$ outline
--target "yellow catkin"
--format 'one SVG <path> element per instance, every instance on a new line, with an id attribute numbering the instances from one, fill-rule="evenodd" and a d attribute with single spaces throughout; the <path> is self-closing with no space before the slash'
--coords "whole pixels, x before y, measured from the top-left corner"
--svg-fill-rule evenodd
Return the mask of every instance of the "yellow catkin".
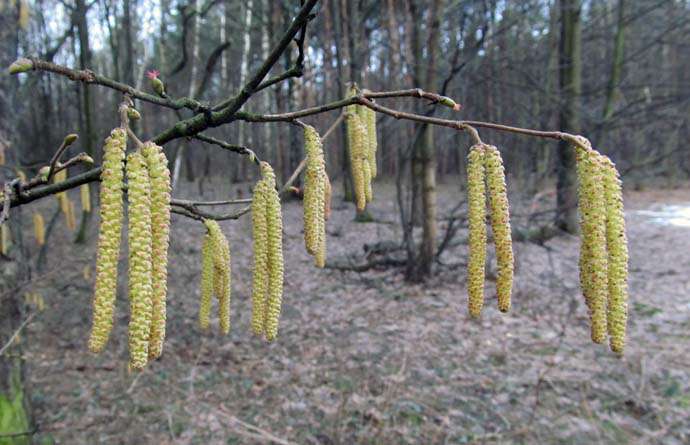
<path id="1" fill-rule="evenodd" d="M 93 302 L 93 322 L 89 342 L 89 349 L 93 352 L 100 352 L 107 342 L 112 327 L 113 313 L 117 287 L 117 270 L 120 248 L 120 242 L 123 213 L 122 195 L 123 181 L 123 163 L 126 144 L 126 131 L 120 128 L 115 128 L 105 142 L 101 177 L 100 196 L 100 222 L 96 268 L 96 278 Z"/>
<path id="2" fill-rule="evenodd" d="M 253 271 L 252 306 L 252 317 L 251 321 L 252 331 L 257 335 L 262 335 L 264 331 L 265 308 L 268 285 L 268 244 L 267 221 L 266 217 L 267 211 L 267 183 L 262 179 L 256 185 L 253 192 L 252 205 L 252 223 L 254 262 Z"/>
<path id="3" fill-rule="evenodd" d="M 356 111 L 348 111 L 346 117 L 346 122 L 348 138 L 348 146 L 356 205 L 358 210 L 362 211 L 366 206 L 366 189 L 367 185 L 365 181 L 364 170 L 363 166 L 365 159 L 365 151 L 366 129 Z"/>
<path id="4" fill-rule="evenodd" d="M 0 238 L 1 244 L 1 249 L 2 255 L 6 256 L 8 254 L 11 241 L 10 238 L 10 231 L 7 222 L 2 224 L 0 229 L 1 233 L 1 240 Z"/>
<path id="5" fill-rule="evenodd" d="M 68 229 L 72 231 L 76 230 L 77 225 L 76 218 L 76 212 L 74 206 L 74 202 L 68 198 L 65 199 L 67 208 L 66 219 Z"/>
<path id="6" fill-rule="evenodd" d="M 327 220 L 330 218 L 331 212 L 332 188 L 330 180 L 327 174 L 324 172 L 325 195 L 324 200 L 324 219 Z"/>
<path id="7" fill-rule="evenodd" d="M 229 243 L 227 239 L 223 236 L 223 241 L 221 247 L 222 258 L 220 260 L 221 267 L 220 268 L 218 274 L 223 279 L 222 293 L 218 296 L 219 302 L 219 321 L 221 334 L 229 334 L 231 324 L 230 319 L 231 291 L 231 259 Z"/>
<path id="8" fill-rule="evenodd" d="M 213 290 L 219 302 L 219 315 L 221 332 L 227 334 L 230 329 L 230 311 L 231 289 L 230 258 L 230 253 L 229 244 L 218 223 L 213 220 L 204 220 L 210 236 L 211 250 L 213 261 Z"/>
<path id="9" fill-rule="evenodd" d="M 276 189 L 274 172 L 268 163 L 262 161 L 261 168 L 263 177 L 267 185 L 266 210 L 267 242 L 268 285 L 264 323 L 264 333 L 266 340 L 271 341 L 275 339 L 277 335 L 282 303 L 284 272 L 284 264 L 282 242 L 282 218 L 279 194 Z"/>
<path id="10" fill-rule="evenodd" d="M 201 291 L 199 311 L 199 324 L 202 330 L 208 329 L 210 322 L 210 317 L 212 298 L 214 291 L 214 270 L 212 238 L 208 232 L 204 237 L 202 247 L 202 262 L 201 285 Z"/>
<path id="11" fill-rule="evenodd" d="M 323 267 L 325 264 L 326 236 L 325 232 L 326 184 L 328 180 L 325 167 L 322 145 L 319 135 L 313 127 L 309 126 L 304 130 L 305 144 L 305 149 L 307 156 L 307 163 L 305 175 L 304 196 L 304 219 L 305 245 L 308 252 L 315 256 L 316 267 Z"/>
<path id="12" fill-rule="evenodd" d="M 603 172 L 601 156 L 593 150 L 587 150 L 577 149 L 577 168 L 579 183 L 579 202 L 581 231 L 580 278 L 582 289 L 589 311 L 591 323 L 591 337 L 593 342 L 600 343 L 606 342 L 607 330 L 607 317 L 606 310 L 608 290 L 607 275 L 606 224 L 606 214 L 603 184 Z"/>
<path id="13" fill-rule="evenodd" d="M 608 290 L 607 325 L 611 350 L 619 354 L 623 353 L 625 342 L 627 318 L 627 306 L 628 294 L 627 287 L 628 265 L 628 250 L 624 216 L 622 190 L 620 178 L 613 162 L 608 158 L 604 156 L 604 191 L 606 207 L 606 239 L 608 258 Z"/>
<path id="14" fill-rule="evenodd" d="M 70 227 L 69 206 L 69 198 L 67 192 L 63 191 L 59 192 L 55 195 L 58 201 L 60 208 L 62 212 L 65 217 L 67 226 Z M 53 183 L 59 183 L 67 179 L 67 170 L 63 169 L 55 173 L 53 177 Z"/>
<path id="15" fill-rule="evenodd" d="M 368 158 L 372 178 L 377 178 L 377 162 L 376 157 L 378 145 L 376 126 L 376 115 L 375 111 L 365 106 L 365 110 L 367 132 L 368 148 L 369 149 Z"/>
<path id="16" fill-rule="evenodd" d="M 170 226 L 170 214 L 171 189 L 170 172 L 168 168 L 168 161 L 161 147 L 151 142 L 146 142 L 141 152 L 145 159 L 151 187 L 151 209 L 152 245 L 152 286 L 153 290 L 152 299 L 153 306 L 149 344 L 149 357 L 155 359 L 161 355 L 166 333 L 166 311 L 168 255 Z"/>
<path id="17" fill-rule="evenodd" d="M 45 245 L 45 226 L 44 219 L 41 213 L 36 212 L 33 214 L 34 236 L 35 234 L 36 243 L 40 246 Z"/>
<path id="18" fill-rule="evenodd" d="M 85 212 L 91 212 L 90 188 L 88 183 L 80 185 L 80 193 L 82 210 Z"/>
<path id="19" fill-rule="evenodd" d="M 130 315 L 129 330 L 129 343 L 130 369 L 141 369 L 147 365 L 152 313 L 152 241 L 151 218 L 151 186 L 145 159 L 139 151 L 128 155 L 127 160 L 128 200 L 129 282 Z"/>
<path id="20" fill-rule="evenodd" d="M 514 267 L 513 262 L 513 254 L 508 200 L 503 162 L 500 153 L 495 146 L 486 146 L 485 170 L 487 189 L 491 214 L 491 223 L 496 252 L 498 271 L 496 285 L 497 291 L 498 307 L 500 311 L 506 312 L 510 309 Z"/>
<path id="21" fill-rule="evenodd" d="M 484 301 L 484 290 L 487 234 L 486 233 L 486 202 L 485 169 L 484 165 L 485 151 L 484 145 L 476 144 L 470 148 L 467 167 L 468 195 L 469 246 L 468 276 L 467 283 L 469 300 L 468 305 L 470 315 L 474 317 L 480 316 Z"/>

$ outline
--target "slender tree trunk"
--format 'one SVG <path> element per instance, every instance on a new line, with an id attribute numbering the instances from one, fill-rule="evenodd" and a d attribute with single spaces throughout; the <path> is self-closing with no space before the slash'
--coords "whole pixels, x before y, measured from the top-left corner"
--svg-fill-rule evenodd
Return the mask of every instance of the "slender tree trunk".
<path id="1" fill-rule="evenodd" d="M 419 281 L 431 275 L 436 249 L 437 222 L 436 183 L 436 154 L 433 127 L 424 125 L 420 128 L 421 134 L 415 147 L 415 167 L 413 171 L 415 175 L 419 175 L 417 180 L 421 187 L 421 207 L 423 235 L 416 260 L 412 262 L 412 267 L 408 267 L 408 279 Z M 443 7 L 443 0 L 434 0 L 429 11 L 429 21 L 427 42 L 426 47 L 427 51 L 426 70 L 423 87 L 428 90 L 436 90 L 437 53 L 439 42 L 440 13 Z"/>
<path id="2" fill-rule="evenodd" d="M 91 69 L 92 60 L 89 39 L 89 32 L 86 14 L 88 9 L 84 0 L 77 0 L 76 5 L 77 27 L 78 31 L 80 51 L 79 55 L 80 69 Z M 82 108 L 84 128 L 82 128 L 82 139 L 87 153 L 93 157 L 94 153 L 95 137 L 92 121 L 93 117 L 93 104 L 91 96 L 91 90 L 88 84 L 81 84 L 82 102 Z M 80 226 L 75 239 L 75 243 L 82 244 L 86 241 L 86 235 L 88 230 L 91 213 L 82 210 L 82 214 Z"/>
<path id="3" fill-rule="evenodd" d="M 21 224 L 22 212 L 13 209 L 10 220 L 5 222 L 15 243 L 5 255 L 0 255 L 0 351 L 0 418 L 0 435 L 21 434 L 10 440 L 12 444 L 22 445 L 31 443 L 32 420 L 30 399 L 25 382 L 25 363 L 21 343 L 16 341 L 16 334 L 23 326 L 25 319 L 21 294 L 15 288 L 26 279 L 28 269 L 21 238 Z M 13 97 L 18 85 L 16 77 L 1 75 L 0 80 L 0 144 L 10 162 L 17 162 L 17 153 L 12 144 L 13 138 L 11 132 L 14 127 Z M 8 67 L 17 57 L 19 8 L 20 2 L 16 2 L 13 7 L 0 8 L 0 66 Z M 5 181 L 10 178 L 6 176 L 7 170 L 3 168 L 0 172 L 0 180 Z M 0 443 L 6 443 L 0 438 Z"/>
<path id="4" fill-rule="evenodd" d="M 580 125 L 581 75 L 581 7 L 580 0 L 561 0 L 561 30 L 559 66 L 560 106 L 559 120 L 561 130 L 572 133 L 579 134 L 581 130 Z M 569 233 L 577 233 L 577 212 L 576 208 L 577 200 L 576 188 L 575 157 L 574 149 L 566 141 L 561 141 L 558 148 L 557 167 L 557 208 L 555 226 Z"/>
<path id="5" fill-rule="evenodd" d="M 619 0 L 617 11 L 617 26 L 614 44 L 610 75 L 606 92 L 606 99 L 602 115 L 602 119 L 603 123 L 610 119 L 613 114 L 617 90 L 620 82 L 624 63 L 625 26 L 625 0 Z"/>

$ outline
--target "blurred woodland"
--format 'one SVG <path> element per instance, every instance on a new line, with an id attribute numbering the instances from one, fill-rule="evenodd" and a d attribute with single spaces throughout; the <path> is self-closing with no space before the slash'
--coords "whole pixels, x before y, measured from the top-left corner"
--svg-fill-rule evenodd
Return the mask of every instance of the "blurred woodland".
<path id="1" fill-rule="evenodd" d="M 643 341 L 639 332 L 673 332 L 673 326 L 690 327 L 690 317 L 652 322 L 658 300 L 637 310 L 652 315 L 631 334 L 639 342 L 625 371 L 592 371 L 599 353 L 574 353 L 591 345 L 570 337 L 567 326 L 585 311 L 564 297 L 554 308 L 553 319 L 540 319 L 546 302 L 577 293 L 575 245 L 566 234 L 577 232 L 574 156 L 567 142 L 484 129 L 481 138 L 501 149 L 516 217 L 512 233 L 528 260 L 515 262 L 526 284 L 515 292 L 525 297 L 528 321 L 490 316 L 484 331 L 456 332 L 447 347 L 435 342 L 459 322 L 442 318 L 446 312 L 464 306 L 464 263 L 467 251 L 464 190 L 467 148 L 473 143 L 467 134 L 378 113 L 378 197 L 365 213 L 354 210 L 346 134 L 340 108 L 302 118 L 324 135 L 327 170 L 334 186 L 334 213 L 329 268 L 317 286 L 305 278 L 285 285 L 305 306 L 313 293 L 338 296 L 337 303 L 318 297 L 310 309 L 287 309 L 288 320 L 300 319 L 306 327 L 322 316 L 333 325 L 303 332 L 290 324 L 280 345 L 266 346 L 279 373 L 233 330 L 230 353 L 218 337 L 200 344 L 178 337 L 166 353 L 175 358 L 136 381 L 117 366 L 125 340 L 92 366 L 76 329 L 86 332 L 91 286 L 85 271 L 92 260 L 98 218 L 81 212 L 76 230 L 64 234 L 57 211 L 44 202 L 49 242 L 38 250 L 31 245 L 31 211 L 27 205 L 9 219 L 15 251 L 2 259 L 0 327 L 0 409 L 8 409 L 26 372 L 37 407 L 14 423 L 38 434 L 37 418 L 63 443 L 159 443 L 444 443 L 688 443 L 690 434 L 680 419 L 689 414 L 688 362 L 673 363 L 686 336 L 657 347 L 672 377 L 643 357 L 656 340 Z M 582 134 L 615 162 L 637 211 L 664 198 L 686 203 L 690 167 L 690 2 L 685 0 L 319 0 L 304 31 L 288 45 L 265 78 L 284 77 L 255 93 L 240 108 L 249 118 L 207 129 L 203 135 L 249 148 L 275 168 L 279 185 L 286 183 L 305 156 L 301 128 L 281 122 L 250 122 L 253 114 L 277 114 L 314 107 L 347 97 L 349 85 L 375 92 L 418 88 L 454 99 L 460 111 L 409 96 L 376 100 L 388 107 L 431 117 L 501 123 L 511 126 Z M 188 97 L 207 107 L 238 93 L 265 62 L 305 2 L 294 0 L 0 0 L 0 67 L 4 70 L 18 57 L 32 57 L 75 69 L 84 69 L 152 94 L 146 72 L 157 70 L 170 98 Z M 86 152 L 100 166 L 102 141 L 118 123 L 122 92 L 38 70 L 18 76 L 0 75 L 0 178 L 5 183 L 21 173 L 30 178 L 48 163 L 68 132 L 80 135 L 64 158 Z M 165 141 L 175 197 L 187 199 L 249 198 L 258 172 L 246 158 L 190 136 Z M 169 322 L 174 330 L 193 330 L 200 232 L 193 221 L 176 216 L 178 238 L 171 243 L 171 290 L 181 297 Z M 632 233 L 639 233 L 639 263 L 633 256 L 631 294 L 649 295 L 655 277 L 687 273 L 690 258 L 661 258 L 681 268 L 640 272 L 662 249 L 689 244 L 688 235 L 678 238 L 646 232 L 633 221 Z M 132 126 L 144 141 L 199 113 L 184 107 L 173 109 L 134 99 L 142 118 Z M 70 294 L 54 319 L 28 309 L 24 291 L 41 277 L 31 292 Z M 523 340 L 537 330 L 537 321 L 551 329 L 532 344 L 511 344 L 528 354 L 516 363 L 509 346 L 481 346 L 479 338 L 496 329 L 495 341 L 510 341 L 510 334 L 523 329 Z M 144 416 L 162 409 L 161 420 L 145 426 L 118 421 L 91 442 L 88 433 L 123 408 Z M 237 244 L 238 270 L 250 271 L 250 228 L 242 219 L 224 224 Z M 63 372 L 77 379 L 91 365 L 108 388 L 71 387 L 62 394 L 47 393 L 63 384 L 50 379 Z M 358 313 L 342 299 L 350 298 L 392 316 L 378 341 L 370 314 Z M 134 385 L 153 385 L 165 380 L 182 383 L 172 392 L 129 400 Z M 491 371 L 457 368 L 449 363 L 460 347 L 487 355 L 467 354 Z M 286 234 L 299 238 L 299 203 L 286 199 Z M 677 276 L 669 291 L 687 316 L 687 284 Z M 584 422 L 558 427 L 561 417 L 531 415 L 539 409 L 568 412 Z M 22 356 L 4 351 L 21 331 L 32 339 Z M 504 377 L 513 368 L 516 376 L 509 389 L 483 388 L 485 381 Z M 613 417 L 598 425 L 585 401 L 593 399 Z M 438 304 L 457 299 L 457 306 L 440 311 L 434 302 L 414 298 L 425 293 L 428 284 Z M 332 304 L 352 317 L 355 335 L 328 310 Z M 590 382 L 588 371 L 607 375 L 576 397 L 575 382 Z M 73 270 L 60 281 L 53 271 L 75 253 Z M 279 419 L 260 416 L 262 399 L 275 404 Z M 66 370 L 58 366 L 63 351 L 83 368 Z M 309 369 L 291 369 L 290 356 L 313 360 Z M 217 405 L 213 394 L 225 378 L 237 387 L 216 393 L 226 401 Z M 50 410 L 66 401 L 79 407 L 51 417 Z M 214 369 L 251 363 L 251 370 L 214 373 Z M 412 345 L 429 340 L 431 363 Z M 407 322 L 420 337 L 392 334 Z M 537 401 L 516 411 L 513 400 L 530 396 Z M 63 321 L 70 332 L 68 346 L 57 341 Z M 603 394 L 623 394 L 612 405 L 596 398 Z M 300 397 L 330 408 L 298 407 Z M 127 395 L 121 400 L 98 399 L 109 391 Z M 682 195 L 648 190 L 683 187 Z M 284 419 L 304 415 L 304 423 L 284 424 Z M 295 266 L 305 277 L 315 272 L 301 264 Z M 0 444 L 29 440 L 0 436 Z M 287 383 L 296 385 L 290 395 L 279 392 Z M 300 197 L 300 178 L 289 197 Z M 668 390 L 684 398 L 664 401 Z M 341 396 L 324 396 L 322 384 Z M 560 367 L 567 376 L 548 380 Z M 315 392 L 304 396 L 299 380 Z M 580 360 L 570 366 L 558 354 Z M 363 363 L 378 360 L 370 374 Z M 177 407 L 202 399 L 197 408 Z M 114 437 L 131 426 L 132 436 Z M 78 165 L 69 176 L 90 170 Z M 465 379 L 479 383 L 475 394 Z M 657 389 L 649 376 L 662 376 Z M 286 250 L 302 248 L 298 238 Z M 192 372 L 178 362 L 194 362 Z M 65 304 L 81 306 L 71 314 Z"/>

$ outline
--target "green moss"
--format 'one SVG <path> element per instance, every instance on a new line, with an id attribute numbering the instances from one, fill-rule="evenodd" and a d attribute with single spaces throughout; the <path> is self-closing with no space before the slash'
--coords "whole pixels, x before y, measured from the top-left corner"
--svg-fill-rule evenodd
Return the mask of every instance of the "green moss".
<path id="1" fill-rule="evenodd" d="M 24 404 L 24 395 L 18 367 L 15 367 L 12 372 L 10 383 L 10 394 L 0 394 L 0 445 L 18 445 L 29 444 L 29 440 L 31 436 L 19 436 L 4 438 L 1 437 L 24 432 L 29 431 L 29 423 Z"/>

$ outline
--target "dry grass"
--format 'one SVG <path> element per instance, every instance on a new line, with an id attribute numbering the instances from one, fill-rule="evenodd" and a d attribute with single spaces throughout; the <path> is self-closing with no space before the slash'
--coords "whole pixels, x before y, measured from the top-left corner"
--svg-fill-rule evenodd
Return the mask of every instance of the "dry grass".
<path id="1" fill-rule="evenodd" d="M 688 443 L 690 439 L 690 358 L 687 353 L 690 336 L 689 280 L 690 260 L 690 228 L 661 226 L 631 212 L 628 219 L 631 256 L 631 302 L 628 349 L 622 359 L 589 342 L 588 320 L 582 298 L 578 295 L 577 238 L 565 237 L 552 240 L 544 247 L 521 243 L 516 246 L 518 262 L 513 308 L 507 316 L 497 312 L 492 281 L 486 289 L 490 300 L 479 323 L 467 316 L 464 266 L 442 268 L 430 284 L 407 286 L 397 270 L 376 270 L 361 274 L 315 269 L 303 248 L 300 202 L 286 204 L 286 298 L 278 341 L 269 345 L 249 335 L 251 243 L 248 218 L 222 224 L 233 248 L 233 326 L 229 336 L 200 332 L 196 324 L 202 224 L 175 216 L 171 248 L 168 336 L 162 358 L 137 375 L 126 373 L 126 324 L 128 320 L 124 276 L 117 308 L 117 326 L 103 355 L 95 357 L 86 352 L 92 282 L 82 278 L 82 268 L 94 260 L 94 243 L 77 250 L 67 240 L 63 221 L 51 240 L 47 272 L 35 277 L 33 288 L 42 292 L 48 309 L 36 316 L 24 334 L 31 387 L 42 434 L 68 444 L 196 443 L 203 444 L 276 443 L 324 444 L 479 443 Z M 354 224 L 351 204 L 335 208 L 328 230 L 331 257 L 355 252 L 363 243 L 399 237 L 394 224 Z M 628 209 L 648 208 L 653 202 L 687 201 L 688 190 L 638 193 L 627 197 Z M 377 218 L 396 222 L 392 188 L 378 183 L 372 211 Z M 444 253 L 444 263 L 464 263 L 467 253 L 464 244 Z M 454 184 L 443 188 L 440 209 L 450 209 L 459 192 Z M 220 185 L 208 199 L 227 193 Z"/>

